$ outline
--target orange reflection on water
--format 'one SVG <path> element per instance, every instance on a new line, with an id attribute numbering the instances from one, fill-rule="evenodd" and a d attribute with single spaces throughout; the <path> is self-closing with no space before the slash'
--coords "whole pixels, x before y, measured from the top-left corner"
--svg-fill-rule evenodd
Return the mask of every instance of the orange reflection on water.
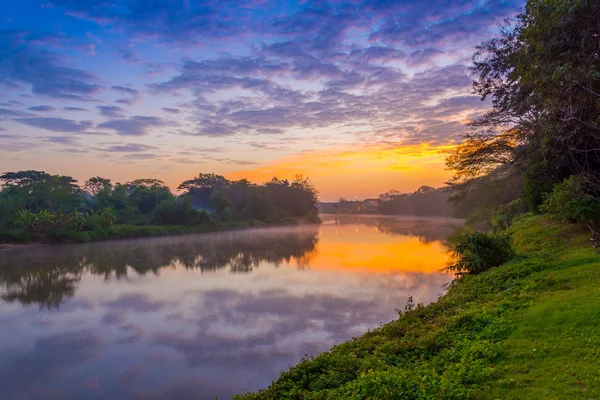
<path id="1" fill-rule="evenodd" d="M 307 266 L 312 269 L 350 271 L 365 273 L 392 274 L 404 272 L 415 273 L 439 273 L 448 262 L 450 257 L 445 246 L 438 240 L 426 242 L 417 236 L 384 234 L 376 227 L 369 227 L 357 224 L 337 225 L 322 224 L 319 231 L 319 242 L 315 251 L 305 255 L 302 260 L 298 260 L 298 265 Z"/>

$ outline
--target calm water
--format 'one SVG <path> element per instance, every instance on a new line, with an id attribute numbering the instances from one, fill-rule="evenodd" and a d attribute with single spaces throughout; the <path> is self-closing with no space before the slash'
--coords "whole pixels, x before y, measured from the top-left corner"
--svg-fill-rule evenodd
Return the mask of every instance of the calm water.
<path id="1" fill-rule="evenodd" d="M 324 216 L 322 225 L 262 229 L 202 235 L 18 249 L 0 251 L 0 385 L 3 399 L 71 399 L 230 398 L 232 394 L 264 388 L 284 370 L 307 354 L 315 354 L 395 318 L 395 308 L 403 308 L 410 294 L 418 302 L 431 302 L 441 294 L 451 277 L 438 271 L 448 259 L 442 241 L 458 222 L 447 220 L 422 220 L 378 217 Z"/>

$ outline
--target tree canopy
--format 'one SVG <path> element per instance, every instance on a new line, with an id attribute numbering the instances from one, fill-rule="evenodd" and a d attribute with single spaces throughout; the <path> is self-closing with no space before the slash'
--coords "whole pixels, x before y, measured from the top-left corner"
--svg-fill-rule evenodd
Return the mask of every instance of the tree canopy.
<path id="1" fill-rule="evenodd" d="M 531 210 L 536 211 L 554 185 L 573 175 L 579 175 L 591 184 L 587 186 L 591 191 L 600 192 L 600 25 L 600 2 L 591 0 L 530 0 L 522 13 L 504 25 L 499 36 L 482 43 L 473 57 L 474 91 L 484 99 L 491 96 L 493 109 L 472 121 L 462 143 L 447 155 L 447 166 L 455 172 L 449 184 L 457 192 L 456 201 L 463 200 L 476 185 L 511 182 L 512 198 L 524 196 Z M 516 181 L 520 181 L 519 190 L 514 190 Z"/>
<path id="2" fill-rule="evenodd" d="M 252 183 L 246 180 L 231 181 L 220 175 L 200 173 L 196 178 L 184 181 L 178 188 L 182 194 L 174 194 L 162 180 L 148 178 L 137 179 L 130 182 L 113 184 L 109 179 L 97 176 L 89 179 L 80 187 L 72 177 L 52 175 L 42 171 L 19 171 L 0 174 L 0 231 L 5 230 L 23 229 L 36 234 L 43 231 L 99 229 L 111 227 L 113 223 L 135 225 L 198 225 L 240 221 L 261 221 L 267 223 L 282 221 L 289 219 L 307 219 L 313 221 L 317 218 L 317 192 L 307 179 L 299 176 L 291 182 L 275 178 L 262 185 Z"/>

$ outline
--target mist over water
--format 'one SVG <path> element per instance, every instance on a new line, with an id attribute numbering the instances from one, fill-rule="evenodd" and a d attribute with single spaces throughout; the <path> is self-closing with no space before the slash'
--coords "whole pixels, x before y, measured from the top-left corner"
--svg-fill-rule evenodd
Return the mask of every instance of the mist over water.
<path id="1" fill-rule="evenodd" d="M 7 398 L 184 398 L 219 399 L 265 387 L 282 372 L 307 354 L 318 353 L 395 318 L 395 308 L 403 308 L 409 295 L 417 302 L 429 303 L 442 294 L 451 277 L 440 271 L 448 257 L 442 241 L 459 222 L 448 219 L 425 219 L 337 215 L 322 217 L 324 224 L 247 230 L 211 234 L 45 247 L 27 247 L 0 252 L 0 383 Z"/>

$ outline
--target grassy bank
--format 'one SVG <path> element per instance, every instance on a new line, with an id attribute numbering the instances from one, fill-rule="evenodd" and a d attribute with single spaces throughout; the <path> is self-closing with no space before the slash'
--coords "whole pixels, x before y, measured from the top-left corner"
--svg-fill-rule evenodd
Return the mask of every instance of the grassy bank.
<path id="1" fill-rule="evenodd" d="M 44 243 L 80 243 L 105 240 L 167 236 L 194 233 L 201 233 L 248 228 L 274 226 L 286 226 L 307 223 L 316 223 L 321 221 L 317 218 L 286 218 L 284 219 L 276 219 L 268 222 L 254 221 L 219 222 L 203 225 L 188 226 L 184 225 L 174 226 L 162 226 L 146 225 L 142 226 L 132 225 L 115 225 L 110 228 L 98 229 L 86 231 L 70 231 L 55 232 L 51 234 L 35 234 L 27 232 L 23 229 L 6 232 L 0 232 L 0 244 Z"/>
<path id="2" fill-rule="evenodd" d="M 241 399 L 460 399 L 468 398 L 511 399 L 573 398 L 588 399 L 600 398 L 600 257 L 590 245 L 588 235 L 576 226 L 556 224 L 539 217 L 526 217 L 518 220 L 511 229 L 518 255 L 512 261 L 479 275 L 463 277 L 437 302 L 402 312 L 400 318 L 360 337 L 335 347 L 330 351 L 303 361 L 282 374 L 269 388 L 258 393 L 237 397 Z"/>

